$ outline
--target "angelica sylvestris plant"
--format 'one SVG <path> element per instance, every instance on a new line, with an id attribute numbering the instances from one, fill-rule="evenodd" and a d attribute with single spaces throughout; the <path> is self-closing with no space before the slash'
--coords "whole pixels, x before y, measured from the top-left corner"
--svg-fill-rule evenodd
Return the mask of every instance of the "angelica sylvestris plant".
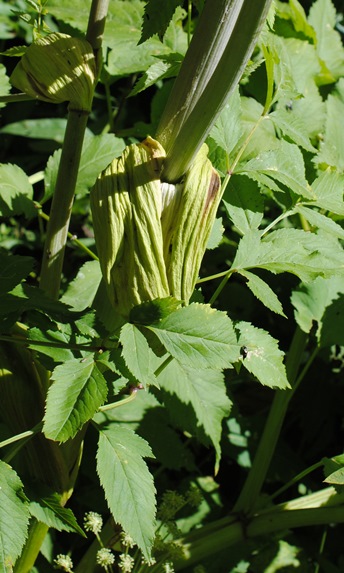
<path id="1" fill-rule="evenodd" d="M 0 204 L 0 573 L 61 570 L 78 573 L 108 572 L 161 573 L 176 571 L 275 571 L 279 567 L 306 570 L 311 559 L 317 568 L 342 569 L 343 473 L 340 432 L 343 403 L 341 383 L 343 345 L 343 190 L 344 142 L 339 120 L 344 113 L 344 51 L 341 39 L 341 17 L 331 0 L 315 0 L 308 13 L 300 1 L 230 0 L 184 1 L 98 0 L 70 3 L 65 0 L 27 0 L 22 3 L 2 3 L 0 86 L 1 123 Z"/>

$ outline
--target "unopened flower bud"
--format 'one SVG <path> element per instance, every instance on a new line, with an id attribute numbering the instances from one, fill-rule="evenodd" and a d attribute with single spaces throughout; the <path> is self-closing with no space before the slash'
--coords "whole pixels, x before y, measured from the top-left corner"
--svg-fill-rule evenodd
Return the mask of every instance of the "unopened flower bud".
<path id="1" fill-rule="evenodd" d="M 53 103 L 58 103 L 66 101 L 70 102 L 70 109 L 89 112 L 91 108 L 96 75 L 96 64 L 94 54 L 91 46 L 86 40 L 72 37 L 68 35 L 59 33 L 53 33 L 39 39 L 30 45 L 12 73 L 10 80 L 12 85 L 34 98 Z"/>
<path id="2" fill-rule="evenodd" d="M 208 146 L 202 147 L 193 164 L 180 183 L 174 185 L 161 182 L 160 176 L 165 155 L 164 148 L 156 141 L 148 136 L 142 143 L 126 147 L 121 157 L 115 160 L 99 177 L 91 193 L 91 203 L 96 243 L 102 271 L 111 303 L 121 315 L 127 317 L 134 306 L 147 302 L 172 296 L 177 301 L 188 303 L 196 283 L 200 266 L 214 221 L 220 197 L 220 178 L 207 157 Z"/>
<path id="3" fill-rule="evenodd" d="M 171 184 L 162 183 L 162 190 L 168 184 L 170 199 L 162 214 L 162 225 L 164 241 L 164 252 L 166 268 L 170 291 L 174 297 L 187 303 L 193 293 L 198 276 L 199 270 L 215 218 L 220 199 L 220 179 L 207 156 L 208 147 L 203 145 L 190 168 L 186 173 L 182 181 L 175 185 L 175 195 L 171 197 Z"/>
<path id="4" fill-rule="evenodd" d="M 127 146 L 121 157 L 114 160 L 98 179 L 91 193 L 91 203 L 96 243 L 103 276 L 111 303 L 120 314 L 127 317 L 134 306 L 146 301 L 170 296 L 163 255 L 163 242 L 160 218 L 161 210 L 160 172 L 163 159 L 165 155 L 162 147 L 152 139 L 148 138 L 143 143 Z"/>

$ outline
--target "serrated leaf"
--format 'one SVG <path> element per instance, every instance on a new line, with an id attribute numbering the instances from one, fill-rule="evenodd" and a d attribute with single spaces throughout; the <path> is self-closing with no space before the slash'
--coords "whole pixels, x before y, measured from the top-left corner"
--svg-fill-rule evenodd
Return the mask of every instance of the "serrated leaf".
<path id="1" fill-rule="evenodd" d="M 322 139 L 319 152 L 313 160 L 324 169 L 330 166 L 335 167 L 337 170 L 344 171 L 344 137 L 338 117 L 342 117 L 344 113 L 344 102 L 337 96 L 330 94 L 329 95 L 326 101 L 326 113 L 325 132 Z"/>
<path id="2" fill-rule="evenodd" d="M 6 74 L 6 69 L 4 65 L 0 63 L 0 97 L 2 96 L 6 96 L 9 94 L 11 87 L 8 76 Z M 0 108 L 4 107 L 6 105 L 4 102 L 0 102 Z"/>
<path id="3" fill-rule="evenodd" d="M 36 216 L 36 211 L 32 200 L 33 198 L 33 189 L 26 174 L 21 168 L 16 165 L 6 164 L 0 164 L 0 214 L 6 217 L 23 214 L 28 218 Z"/>
<path id="4" fill-rule="evenodd" d="M 239 88 L 237 87 L 232 94 L 219 116 L 210 133 L 210 135 L 222 149 L 224 149 L 228 155 L 233 151 L 243 133 L 243 126 L 241 120 L 241 101 L 239 93 Z"/>
<path id="5" fill-rule="evenodd" d="M 97 457 L 97 470 L 109 508 L 114 518 L 123 528 L 126 533 L 130 535 L 141 550 L 146 559 L 149 559 L 155 534 L 155 515 L 156 511 L 155 490 L 153 479 L 143 459 L 145 457 L 154 457 L 147 442 L 128 428 L 114 425 L 100 429 Z"/>
<path id="6" fill-rule="evenodd" d="M 4 55 L 10 57 L 22 57 L 27 49 L 27 46 L 23 45 L 21 46 L 14 46 L 2 52 L 0 52 L 0 55 Z M 1 95 L 7 95 L 2 93 L 1 93 Z M 9 85 L 9 90 L 10 88 L 10 83 Z"/>
<path id="7" fill-rule="evenodd" d="M 206 248 L 209 250 L 216 249 L 214 248 L 218 247 L 222 240 L 223 239 L 224 229 L 222 222 L 222 218 L 216 218 L 213 225 L 207 244 Z"/>
<path id="8" fill-rule="evenodd" d="M 277 296 L 274 292 L 266 282 L 256 275 L 246 270 L 244 272 L 243 270 L 238 273 L 243 276 L 247 279 L 247 286 L 258 299 L 268 308 L 274 312 L 282 316 L 286 317 L 286 315 L 284 314 L 282 306 Z"/>
<path id="9" fill-rule="evenodd" d="M 252 374 L 264 385 L 274 388 L 285 389 L 290 387 L 283 362 L 284 353 L 278 348 L 278 341 L 273 338 L 269 333 L 246 322 L 240 322 L 235 326 L 239 333 L 239 343 L 245 347 L 245 358 L 243 358 L 243 364 L 248 371 Z"/>
<path id="10" fill-rule="evenodd" d="M 130 96 L 134 96 L 156 83 L 157 81 L 170 78 L 177 76 L 180 69 L 183 58 L 182 54 L 169 54 L 165 57 L 161 57 L 160 61 L 153 64 L 146 70 L 137 82 L 130 94 Z"/>
<path id="11" fill-rule="evenodd" d="M 344 229 L 338 224 L 329 217 L 326 216 L 316 210 L 303 205 L 296 205 L 295 211 L 300 213 L 310 224 L 312 227 L 316 227 L 337 238 L 344 239 Z"/>
<path id="12" fill-rule="evenodd" d="M 177 7 L 183 3 L 183 0 L 165 0 L 163 5 L 160 0 L 147 0 L 143 17 L 142 32 L 139 44 L 144 42 L 155 34 L 158 34 L 161 41 Z"/>
<path id="13" fill-rule="evenodd" d="M 195 303 L 179 309 L 162 321 L 155 327 L 149 325 L 148 329 L 154 332 L 169 353 L 181 363 L 189 367 L 200 368 L 210 368 L 219 369 L 229 367 L 237 360 L 239 351 L 233 326 L 231 321 L 225 313 L 213 309 L 207 305 Z"/>
<path id="14" fill-rule="evenodd" d="M 278 149 L 261 153 L 255 158 L 250 160 L 244 165 L 240 164 L 239 168 L 234 172 L 246 174 L 249 177 L 276 191 L 283 190 L 278 184 L 279 182 L 295 193 L 309 199 L 314 199 L 314 196 L 305 177 L 305 169 L 303 157 L 299 147 L 294 144 L 281 140 Z"/>
<path id="15" fill-rule="evenodd" d="M 11 290 L 27 276 L 32 270 L 34 260 L 30 257 L 15 255 L 6 255 L 0 252 L 0 294 L 3 294 Z"/>
<path id="16" fill-rule="evenodd" d="M 121 76 L 144 71 L 156 61 L 154 56 L 177 52 L 184 54 L 187 47 L 187 35 L 180 24 L 180 20 L 186 11 L 177 10 L 164 36 L 164 43 L 160 42 L 156 36 L 139 45 L 144 8 L 144 3 L 139 0 L 111 0 L 103 41 L 104 52 L 108 51 L 108 56 L 104 64 L 106 71 L 112 76 Z M 89 14 L 89 8 L 83 0 L 75 0 L 72 5 L 68 0 L 49 0 L 49 12 L 58 19 L 72 25 L 83 33 L 87 26 Z"/>
<path id="17" fill-rule="evenodd" d="M 243 234 L 252 229 L 258 229 L 263 218 L 264 210 L 264 201 L 257 184 L 245 176 L 234 176 L 230 180 L 226 188 L 223 198 L 223 203 L 230 218 L 237 229 Z"/>
<path id="18" fill-rule="evenodd" d="M 71 360 L 56 367 L 52 374 L 53 383 L 48 390 L 43 430 L 47 438 L 62 442 L 74 437 L 86 422 L 90 420 L 98 409 L 105 401 L 107 394 L 107 383 L 94 361 L 93 356 L 87 358 L 82 360 L 78 359 Z"/>
<path id="19" fill-rule="evenodd" d="M 114 136 L 113 134 L 94 135 L 89 133 L 85 138 L 82 151 L 76 186 L 76 194 L 80 196 L 87 194 L 89 190 L 94 184 L 96 179 L 101 171 L 106 168 L 113 158 L 121 154 L 125 146 L 123 140 Z M 44 202 L 54 193 L 59 163 L 61 155 L 61 150 L 57 150 L 49 159 L 45 173 L 45 191 Z"/>
<path id="20" fill-rule="evenodd" d="M 252 231 L 248 233 L 240 240 L 235 259 L 231 267 L 238 270 L 254 268 L 264 268 L 274 273 L 289 272 L 296 275 L 304 282 L 312 281 L 318 276 L 329 277 L 343 272 L 344 266 L 344 252 L 338 241 L 327 234 L 306 232 L 298 229 L 281 229 L 272 232 L 260 241 L 260 231 Z"/>
<path id="21" fill-rule="evenodd" d="M 333 81 L 344 75 L 344 50 L 339 33 L 334 30 L 336 22 L 336 10 L 331 0 L 318 0 L 313 3 L 309 13 L 308 21 L 312 25 L 316 32 L 316 49 L 319 56 L 326 64 L 328 68 L 333 75 Z"/>
<path id="22" fill-rule="evenodd" d="M 137 380 L 145 386 L 153 385 L 157 386 L 157 381 L 154 372 L 157 367 L 157 358 L 149 346 L 147 341 L 143 334 L 135 325 L 127 323 L 122 327 L 120 335 L 120 341 L 123 347 L 122 352 L 123 357 L 127 366 Z"/>
<path id="23" fill-rule="evenodd" d="M 316 150 L 309 140 L 308 129 L 303 119 L 294 113 L 293 112 L 293 103 L 291 103 L 292 108 L 288 111 L 280 107 L 268 116 L 272 121 L 276 128 L 278 129 L 293 142 L 299 146 L 303 147 L 306 150 L 315 154 Z"/>
<path id="24" fill-rule="evenodd" d="M 71 339 L 66 334 L 56 329 L 51 328 L 43 329 L 33 327 L 28 332 L 28 341 L 30 348 L 37 351 L 41 355 L 45 356 L 49 359 L 46 363 L 47 368 L 50 368 L 59 363 L 68 362 L 74 358 L 73 352 L 67 347 Z M 58 345 L 59 344 L 66 345 L 66 348 L 54 346 L 54 344 Z M 44 357 L 41 362 L 45 362 Z M 44 344 L 39 344 L 41 342 Z"/>
<path id="25" fill-rule="evenodd" d="M 28 525 L 30 515 L 27 501 L 24 496 L 22 489 L 23 485 L 20 479 L 14 470 L 7 464 L 0 460 L 0 571 L 4 573 L 11 571 L 14 564 L 21 552 L 27 537 Z"/>
<path id="26" fill-rule="evenodd" d="M 97 261 L 88 261 L 80 268 L 77 275 L 74 280 L 70 282 L 66 291 L 61 298 L 61 302 L 67 304 L 75 311 L 81 311 L 91 306 L 97 292 L 102 277 L 99 262 Z"/>
<path id="27" fill-rule="evenodd" d="M 214 370 L 203 370 L 186 367 L 174 360 L 159 374 L 158 381 L 163 392 L 165 405 L 169 409 L 173 423 L 185 431 L 197 436 L 200 440 L 206 443 L 210 440 L 216 450 L 216 470 L 218 469 L 221 453 L 220 443 L 222 431 L 222 420 L 230 414 L 231 403 L 227 396 L 223 376 L 221 372 Z"/>
<path id="28" fill-rule="evenodd" d="M 324 209 L 339 215 L 344 216 L 344 175 L 330 170 L 328 170 L 320 174 L 320 176 L 313 182 L 312 187 L 314 193 L 316 197 L 315 204 L 322 209 Z"/>
<path id="29" fill-rule="evenodd" d="M 31 499 L 29 507 L 31 515 L 35 517 L 39 521 L 46 524 L 49 528 L 53 528 L 59 531 L 65 531 L 77 533 L 86 538 L 86 535 L 78 524 L 72 510 L 61 506 L 58 494 L 52 493 L 53 494 L 35 499 Z"/>
<path id="30" fill-rule="evenodd" d="M 261 118 L 264 111 L 263 106 L 253 98 L 245 97 L 241 97 L 242 120 L 243 132 L 242 136 L 236 147 L 235 154 L 236 150 L 240 151 L 242 146 L 244 146 L 244 150 L 241 157 L 241 163 L 257 156 L 264 151 L 269 151 L 279 146 L 280 142 L 276 136 L 275 130 L 272 123 Z"/>
<path id="31" fill-rule="evenodd" d="M 320 277 L 316 278 L 313 282 L 307 285 L 300 285 L 292 294 L 291 301 L 295 309 L 295 319 L 301 330 L 308 333 L 313 328 L 314 322 L 318 323 L 318 329 L 317 336 L 319 340 L 323 317 L 326 309 L 338 298 L 339 294 L 344 293 L 343 277 L 339 276 L 335 276 L 328 279 Z M 334 321 L 331 330 L 333 330 L 337 321 Z"/>

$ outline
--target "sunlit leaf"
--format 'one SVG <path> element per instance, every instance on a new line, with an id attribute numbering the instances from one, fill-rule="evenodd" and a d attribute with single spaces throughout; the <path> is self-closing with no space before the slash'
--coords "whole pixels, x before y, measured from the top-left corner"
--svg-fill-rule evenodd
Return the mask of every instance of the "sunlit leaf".
<path id="1" fill-rule="evenodd" d="M 118 425 L 99 428 L 99 440 L 97 456 L 97 470 L 109 508 L 114 518 L 133 539 L 148 560 L 155 533 L 155 513 L 156 509 L 155 494 L 155 489 L 152 477 L 143 458 L 148 457 L 153 457 L 152 452 L 147 442 L 131 430 Z"/>
<path id="2" fill-rule="evenodd" d="M 278 346 L 278 342 L 269 333 L 246 322 L 239 322 L 236 326 L 239 332 L 239 342 L 245 349 L 245 355 L 243 358 L 243 363 L 246 369 L 252 374 L 264 385 L 274 388 L 284 389 L 289 387 L 284 364 L 283 363 L 283 353 Z"/>

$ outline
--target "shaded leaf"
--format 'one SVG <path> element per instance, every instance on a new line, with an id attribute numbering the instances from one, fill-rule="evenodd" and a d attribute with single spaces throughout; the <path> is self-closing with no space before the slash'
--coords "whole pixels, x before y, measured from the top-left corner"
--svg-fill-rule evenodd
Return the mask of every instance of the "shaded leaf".
<path id="1" fill-rule="evenodd" d="M 230 218 L 237 229 L 243 234 L 252 229 L 258 229 L 263 218 L 264 210 L 264 201 L 257 184 L 246 176 L 231 176 L 231 178 L 226 188 L 223 199 L 223 203 Z"/>
<path id="2" fill-rule="evenodd" d="M 157 385 L 157 381 L 154 372 L 157 367 L 157 358 L 149 346 L 147 340 L 139 329 L 134 325 L 127 323 L 122 327 L 120 335 L 120 341 L 123 347 L 122 352 L 123 357 L 127 366 L 137 380 L 145 386 L 153 385 Z"/>
<path id="3" fill-rule="evenodd" d="M 0 164 L 0 214 L 6 217 L 23 214 L 27 217 L 34 217 L 37 213 L 32 200 L 33 198 L 33 189 L 27 176 L 21 168 L 16 165 L 6 164 Z"/>
<path id="4" fill-rule="evenodd" d="M 37 139 L 52 140 L 62 145 L 64 139 L 66 126 L 66 119 L 58 118 L 39 118 L 35 119 L 26 119 L 21 121 L 10 123 L 1 128 L 0 132 L 33 139 Z"/>
<path id="5" fill-rule="evenodd" d="M 115 137 L 113 134 L 106 134 L 95 136 L 90 134 L 86 136 L 83 145 L 76 187 L 76 194 L 82 196 L 88 193 L 89 189 L 93 186 L 98 176 L 108 165 L 114 158 L 121 154 L 125 146 L 123 140 Z M 62 150 L 58 150 L 49 158 L 45 173 L 45 192 L 44 201 L 46 201 L 54 192 L 59 164 Z"/>
<path id="6" fill-rule="evenodd" d="M 316 278 L 313 282 L 307 285 L 300 285 L 292 294 L 291 301 L 295 309 L 295 319 L 300 328 L 305 332 L 309 332 L 313 328 L 314 322 L 317 323 L 317 334 L 318 342 L 325 346 L 331 344 L 334 339 L 339 345 L 338 335 L 343 327 L 343 321 L 339 321 L 337 316 L 332 323 L 323 324 L 323 320 L 326 309 L 331 307 L 339 298 L 344 292 L 343 278 L 340 276 L 334 276 L 328 279 L 320 277 Z"/>
<path id="7" fill-rule="evenodd" d="M 67 304 L 75 311 L 81 311 L 91 306 L 98 289 L 102 277 L 99 262 L 97 261 L 88 261 L 80 268 L 77 275 L 74 280 L 70 282 L 66 291 L 61 298 L 61 302 Z"/>
<path id="8" fill-rule="evenodd" d="M 235 326 L 239 333 L 239 343 L 247 349 L 243 363 L 246 369 L 252 374 L 264 385 L 274 388 L 284 389 L 290 387 L 287 378 L 283 359 L 284 353 L 278 347 L 278 342 L 270 334 L 263 330 L 255 327 L 251 324 L 247 322 L 240 322 Z"/>
<path id="9" fill-rule="evenodd" d="M 59 531 L 65 531 L 77 533 L 86 538 L 85 534 L 77 522 L 72 510 L 61 506 L 58 494 L 53 493 L 50 495 L 31 500 L 29 506 L 31 515 L 35 517 L 39 521 L 46 524 L 48 527 L 53 528 Z"/>
<path id="10" fill-rule="evenodd" d="M 218 469 L 221 453 L 220 443 L 222 431 L 222 420 L 230 414 L 231 403 L 227 395 L 222 373 L 215 370 L 204 370 L 186 367 L 174 360 L 159 374 L 158 381 L 163 393 L 165 406 L 169 409 L 172 422 L 182 429 L 191 433 L 207 444 L 210 440 L 216 450 L 216 470 Z"/>
<path id="11" fill-rule="evenodd" d="M 156 510 L 155 489 L 152 477 L 142 457 L 153 457 L 152 452 L 147 442 L 128 428 L 113 425 L 99 429 L 99 439 L 97 457 L 97 470 L 109 508 L 114 518 L 123 528 L 126 533 L 130 535 L 141 550 L 146 559 L 149 559 L 155 533 L 155 514 Z"/>
<path id="12" fill-rule="evenodd" d="M 3 294 L 11 290 L 27 276 L 31 272 L 33 265 L 33 259 L 29 257 L 14 255 L 6 255 L 0 252 L 0 294 Z"/>

